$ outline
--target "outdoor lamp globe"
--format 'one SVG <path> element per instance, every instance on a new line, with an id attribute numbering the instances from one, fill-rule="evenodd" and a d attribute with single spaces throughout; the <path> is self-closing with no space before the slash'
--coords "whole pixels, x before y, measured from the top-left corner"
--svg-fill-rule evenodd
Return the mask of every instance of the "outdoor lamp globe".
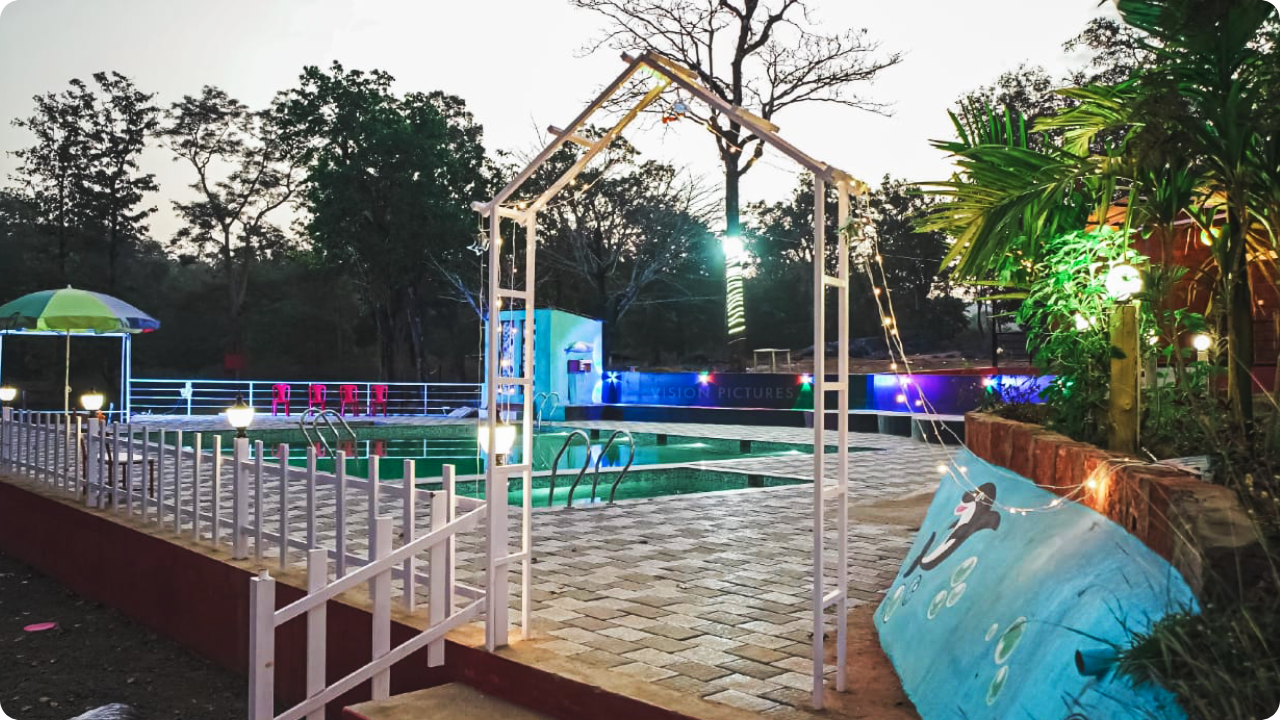
<path id="1" fill-rule="evenodd" d="M 1123 264 L 1112 267 L 1105 277 L 1105 286 L 1109 295 L 1117 301 L 1126 301 L 1143 290 L 1143 281 L 1139 270 L 1131 265 Z"/>
<path id="2" fill-rule="evenodd" d="M 80 396 L 80 402 L 83 409 L 88 412 L 93 413 L 100 411 L 104 404 L 106 397 L 95 389 L 91 389 Z"/>
<path id="3" fill-rule="evenodd" d="M 515 426 L 505 423 L 498 423 L 494 428 L 494 446 L 492 454 L 489 443 L 489 427 L 487 423 L 481 423 L 478 427 L 478 440 L 481 450 L 486 454 L 501 456 L 509 454 L 514 443 L 516 432 Z"/>
<path id="4" fill-rule="evenodd" d="M 741 237 L 734 235 L 725 235 L 722 241 L 722 246 L 725 257 L 727 261 L 734 262 L 741 260 L 745 253 L 745 249 Z"/>
<path id="5" fill-rule="evenodd" d="M 5 403 L 12 402 L 15 398 L 17 394 L 17 388 L 10 386 L 0 387 L 0 403 Z"/>
<path id="6" fill-rule="evenodd" d="M 1212 347 L 1213 341 L 1209 335 L 1202 333 L 1193 336 L 1192 341 L 1192 346 L 1199 352 L 1206 352 Z"/>
<path id="7" fill-rule="evenodd" d="M 235 403 L 227 409 L 226 414 L 229 424 L 237 431 L 236 437 L 240 438 L 247 437 L 246 430 L 251 424 L 254 418 L 255 410 L 244 402 L 243 396 L 238 394 Z"/>

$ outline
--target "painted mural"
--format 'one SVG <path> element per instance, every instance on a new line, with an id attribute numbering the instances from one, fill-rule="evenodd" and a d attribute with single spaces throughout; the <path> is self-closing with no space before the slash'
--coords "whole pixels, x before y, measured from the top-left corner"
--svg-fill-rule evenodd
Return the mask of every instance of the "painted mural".
<path id="1" fill-rule="evenodd" d="M 881 641 L 923 720 L 1180 720 L 1185 717 L 1167 691 L 1149 685 L 1135 686 L 1114 671 L 1116 651 L 1166 613 L 1197 608 L 1195 598 L 1177 571 L 1117 525 L 1090 509 L 1058 498 L 1021 477 L 982 462 L 967 451 L 959 451 L 949 465 L 909 555 L 874 617 Z"/>

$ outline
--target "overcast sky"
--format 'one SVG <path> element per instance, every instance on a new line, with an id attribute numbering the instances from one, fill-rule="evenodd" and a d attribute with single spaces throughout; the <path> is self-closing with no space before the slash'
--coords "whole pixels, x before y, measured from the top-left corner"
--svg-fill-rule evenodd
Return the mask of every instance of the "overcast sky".
<path id="1" fill-rule="evenodd" d="M 571 8 L 566 0 L 11 0 L 0 13 L 0 184 L 6 185 L 16 165 L 9 152 L 30 144 L 31 137 L 8 121 L 31 114 L 33 94 L 64 89 L 68 80 L 103 70 L 121 71 L 165 105 L 210 83 L 253 107 L 263 107 L 278 90 L 291 86 L 305 64 L 327 65 L 336 58 L 349 68 L 384 69 L 397 78 L 397 91 L 440 89 L 463 97 L 486 132 L 486 147 L 528 153 L 537 149 L 539 127 L 567 124 L 623 64 L 612 51 L 583 57 L 579 50 L 601 27 L 597 15 Z M 822 103 L 794 107 L 775 118 L 784 137 L 812 155 L 874 184 L 884 174 L 912 180 L 937 179 L 949 175 L 949 164 L 926 141 L 951 134 L 945 111 L 960 95 L 1027 61 L 1045 66 L 1056 76 L 1084 61 L 1063 52 L 1062 43 L 1077 34 L 1091 17 L 1115 11 L 1095 0 L 916 0 L 912 1 L 809 0 L 824 28 L 866 27 L 885 49 L 903 52 L 906 60 L 858 92 L 892 106 L 891 118 Z M 627 135 L 646 152 L 684 163 L 690 171 L 715 180 L 715 152 L 704 130 L 691 123 L 661 124 L 649 122 L 635 125 Z M 156 173 L 162 192 L 150 201 L 162 208 L 151 224 L 159 240 L 176 230 L 168 205 L 191 179 L 186 168 L 172 163 L 164 150 L 156 149 L 144 156 L 144 169 Z M 782 199 L 795 184 L 795 167 L 774 153 L 744 179 L 744 199 Z"/>

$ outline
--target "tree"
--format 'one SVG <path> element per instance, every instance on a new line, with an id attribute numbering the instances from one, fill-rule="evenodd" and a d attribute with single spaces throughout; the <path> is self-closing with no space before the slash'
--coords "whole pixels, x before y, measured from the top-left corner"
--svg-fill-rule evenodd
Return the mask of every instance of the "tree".
<path id="1" fill-rule="evenodd" d="M 871 196 L 868 209 L 874 219 L 883 274 L 874 272 L 875 283 L 885 282 L 905 337 L 917 345 L 931 346 L 955 337 L 965 326 L 963 300 L 952 295 L 950 281 L 939 268 L 950 246 L 944 233 L 918 230 L 916 223 L 929 209 L 933 202 L 911 190 L 907 183 L 886 177 Z M 809 335 L 806 326 L 795 319 L 809 315 L 812 300 L 813 222 L 813 191 L 807 180 L 799 183 L 789 202 L 752 205 L 756 220 L 747 235 L 753 261 L 751 291 L 758 309 L 752 331 L 757 345 L 802 344 Z M 856 264 L 850 268 L 856 290 L 851 294 L 850 331 L 853 336 L 878 336 L 883 332 L 873 297 L 887 288 L 876 288 Z M 838 202 L 835 188 L 828 188 L 825 211 L 827 237 L 836 239 Z M 838 244 L 830 241 L 824 264 L 828 273 L 836 272 Z M 836 313 L 831 309 L 826 316 L 834 324 Z"/>
<path id="2" fill-rule="evenodd" d="M 172 203 L 185 224 L 172 240 L 213 254 L 224 280 L 229 321 L 227 353 L 241 356 L 244 345 L 244 308 L 251 275 L 257 263 L 286 247 L 288 237 L 273 221 L 273 216 L 294 197 L 300 174 L 298 152 L 278 128 L 273 114 L 253 111 L 217 87 L 205 86 L 199 96 L 185 96 L 169 108 L 162 136 L 177 160 L 186 163 L 197 176 L 191 186 L 199 198 L 193 201 Z"/>
<path id="3" fill-rule="evenodd" d="M 1126 23 L 1142 33 L 1142 49 L 1151 56 L 1122 81 L 1062 90 L 1074 106 L 1039 121 L 1035 129 L 1060 133 L 1061 140 L 1036 150 L 1027 146 L 1025 127 L 1007 112 L 1000 122 L 966 116 L 958 143 L 936 143 L 958 157 L 962 177 L 930 185 L 930 192 L 948 197 L 929 218 L 928 227 L 950 231 L 958 238 L 949 257 L 966 278 L 995 274 L 1000 281 L 1017 280 L 1018 268 L 1039 260 L 1044 243 L 1067 232 L 1083 229 L 1089 217 L 1109 217 L 1113 202 L 1125 196 L 1124 227 L 1155 229 L 1162 222 L 1168 229 L 1183 213 L 1216 237 L 1212 246 L 1218 281 L 1217 299 L 1226 309 L 1229 387 L 1234 415 L 1243 430 L 1252 426 L 1253 302 L 1250 284 L 1250 256 L 1268 263 L 1275 246 L 1275 201 L 1280 198 L 1280 116 L 1273 101 L 1279 79 L 1276 45 L 1268 41 L 1266 22 L 1272 10 L 1264 0 L 1247 0 L 1207 5 L 1189 0 L 1119 0 L 1118 7 Z M 1225 228 L 1214 221 L 1219 213 L 1226 215 Z"/>
<path id="4" fill-rule="evenodd" d="M 36 145 L 12 153 L 20 161 L 19 174 L 13 177 L 33 200 L 37 209 L 39 223 L 53 232 L 57 245 L 59 284 L 67 283 L 72 239 L 84 225 L 88 191 L 88 172 L 89 142 L 86 129 L 86 119 L 92 111 L 92 95 L 82 81 L 73 78 L 70 90 L 35 96 L 35 112 L 30 118 L 13 120 L 13 124 L 35 134 Z"/>
<path id="5" fill-rule="evenodd" d="M 35 115 L 13 122 L 36 135 L 36 145 L 12 153 L 22 161 L 16 178 L 40 208 L 40 224 L 52 231 L 56 240 L 60 281 L 67 282 L 73 243 L 79 239 L 91 242 L 100 241 L 106 251 L 108 290 L 115 290 L 121 253 L 126 243 L 136 243 L 147 234 L 146 219 L 156 208 L 140 207 L 145 193 L 157 190 L 153 175 L 141 173 L 136 161 L 157 126 L 158 111 L 151 103 L 153 95 L 140 92 L 130 79 L 116 72 L 93 74 L 96 91 L 79 79 L 72 79 L 69 90 L 37 96 Z"/>
<path id="6" fill-rule="evenodd" d="M 619 139 L 608 149 L 605 163 L 582 172 L 575 186 L 541 215 L 543 244 L 542 255 L 555 272 L 577 286 L 583 309 L 602 320 L 605 363 L 610 365 L 619 322 L 635 304 L 661 284 L 679 293 L 682 284 L 678 269 L 686 258 L 700 249 L 709 232 L 707 221 L 715 206 L 705 189 L 670 166 L 652 161 L 641 161 L 633 147 Z M 532 180 L 536 184 L 558 176 L 578 158 L 577 149 L 565 148 Z"/>
<path id="7" fill-rule="evenodd" d="M 879 44 L 869 39 L 866 29 L 832 34 L 822 32 L 802 0 L 570 0 L 572 5 L 599 13 L 608 21 L 604 36 L 589 47 L 592 52 L 606 46 L 627 51 L 654 50 L 691 69 L 705 87 L 724 101 L 745 108 L 769 121 L 787 108 L 807 102 L 829 102 L 860 109 L 879 111 L 884 107 L 850 92 L 850 86 L 871 80 L 881 71 L 901 61 L 897 52 L 880 56 Z M 725 177 L 725 233 L 736 236 L 740 231 L 739 180 L 764 155 L 763 140 L 711 107 L 703 120 L 712 132 Z"/>
<path id="8" fill-rule="evenodd" d="M 88 210 L 96 232 L 105 235 L 108 271 L 108 289 L 114 291 L 117 285 L 118 267 L 124 245 L 146 237 L 148 230 L 145 220 L 155 211 L 155 207 L 139 207 L 145 193 L 158 190 L 153 174 L 140 172 L 137 161 L 149 138 L 159 127 L 159 111 L 151 102 L 155 95 L 139 91 L 130 79 L 116 72 L 95 73 L 93 77 L 103 96 L 96 101 L 89 128 L 88 177 Z"/>
<path id="9" fill-rule="evenodd" d="M 302 157 L 306 165 L 306 188 L 302 198 L 310 216 L 306 226 L 314 254 L 324 263 L 343 266 L 356 274 L 364 298 L 375 315 L 380 353 L 380 368 L 384 378 L 397 376 L 397 347 L 407 343 L 417 380 L 427 375 L 422 315 L 425 300 L 421 291 L 428 280 L 448 281 L 433 271 L 450 255 L 471 242 L 472 217 L 468 202 L 484 194 L 489 182 L 480 126 L 476 124 L 461 99 L 438 92 L 407 94 L 399 99 L 389 90 L 394 78 L 382 71 L 347 70 L 335 62 L 327 72 L 315 67 L 306 67 L 297 86 L 280 96 L 278 118 L 287 135 L 304 147 Z"/>

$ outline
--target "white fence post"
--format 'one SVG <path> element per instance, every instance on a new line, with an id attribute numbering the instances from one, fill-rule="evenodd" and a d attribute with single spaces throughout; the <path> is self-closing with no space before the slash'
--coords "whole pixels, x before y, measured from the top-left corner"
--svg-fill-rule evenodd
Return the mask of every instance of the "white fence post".
<path id="1" fill-rule="evenodd" d="M 174 522 L 173 527 L 175 533 L 181 533 L 182 485 L 182 470 L 184 453 L 183 442 L 183 433 L 180 429 L 175 434 L 175 441 L 173 457 L 173 486 L 172 490 L 173 500 L 172 506 Z M 162 504 L 164 495 L 162 485 L 158 491 Z"/>
<path id="2" fill-rule="evenodd" d="M 346 501 L 346 486 L 347 482 L 346 473 L 346 455 L 344 451 L 338 451 L 336 455 L 335 476 L 335 510 L 336 514 L 335 545 L 337 555 L 336 562 L 336 576 L 341 577 L 346 575 L 347 512 Z"/>
<path id="3" fill-rule="evenodd" d="M 200 522 L 202 474 L 203 467 L 202 438 L 201 433 L 196 433 L 193 442 L 193 484 L 192 507 L 192 536 L 195 541 L 200 541 Z"/>
<path id="4" fill-rule="evenodd" d="M 326 683 L 327 645 L 326 637 L 327 603 L 321 603 L 306 612 L 307 631 L 306 654 L 306 690 L 308 698 L 312 698 L 324 691 Z M 328 552 L 322 548 L 313 548 L 308 551 L 307 564 L 308 594 L 315 594 L 325 587 L 328 581 Z M 324 720 L 325 714 L 323 707 L 308 714 L 306 720 Z"/>
<path id="5" fill-rule="evenodd" d="M 411 544 L 416 537 L 416 489 L 414 483 L 415 465 L 413 459 L 404 459 L 402 475 L 403 480 L 402 517 L 403 540 L 404 544 Z M 404 595 L 403 600 L 405 610 L 411 612 L 416 608 L 416 562 L 411 554 L 405 561 L 403 566 L 404 582 Z"/>
<path id="6" fill-rule="evenodd" d="M 317 456 L 314 445 L 308 445 L 306 463 L 306 541 L 307 547 L 312 548 L 316 547 L 316 510 Z"/>
<path id="7" fill-rule="evenodd" d="M 448 550 L 450 540 L 432 545 L 429 554 L 429 569 L 428 627 L 434 626 L 444 621 L 452 612 L 451 604 L 448 599 L 450 578 L 446 569 L 449 555 Z M 430 531 L 435 532 L 449 523 L 449 509 L 452 501 L 446 485 L 446 490 L 431 493 L 430 524 Z M 443 665 L 445 651 L 444 640 L 440 639 L 428 644 L 428 667 L 436 667 Z M 447 473 L 453 466 L 445 466 Z"/>
<path id="8" fill-rule="evenodd" d="M 386 570 L 374 576 L 368 584 L 373 612 L 371 662 L 375 662 L 388 654 L 391 649 L 391 591 L 392 571 L 389 565 Z M 374 533 L 370 540 L 374 549 L 373 561 L 381 561 L 392 553 L 393 520 L 388 515 L 376 518 L 373 527 Z M 372 676 L 372 700 L 386 700 L 390 694 L 390 666 Z"/>
<path id="9" fill-rule="evenodd" d="M 253 514 L 254 520 L 254 543 L 255 561 L 261 562 L 263 555 L 263 518 L 264 514 L 263 461 L 263 452 L 264 446 L 263 441 L 257 440 L 254 444 L 254 510 Z"/>
<path id="10" fill-rule="evenodd" d="M 279 464 L 280 504 L 279 560 L 281 569 L 287 568 L 289 553 L 290 506 L 289 489 L 289 465 L 288 444 L 282 443 L 277 446 L 277 457 Z"/>
<path id="11" fill-rule="evenodd" d="M 212 517 L 211 542 L 216 546 L 221 539 L 222 525 L 221 521 L 222 501 L 222 471 L 223 465 L 221 447 L 221 435 L 213 435 L 212 462 Z"/>
<path id="12" fill-rule="evenodd" d="M 248 539 L 244 528 L 248 513 L 248 488 L 246 487 L 245 464 L 249 451 L 249 441 L 247 437 L 236 437 L 233 441 L 233 483 L 232 492 L 233 496 L 232 521 L 232 559 L 242 560 L 248 557 Z"/>
<path id="13" fill-rule="evenodd" d="M 274 716 L 275 592 L 275 581 L 264 571 L 251 582 L 249 657 L 250 666 L 249 679 L 249 720 L 273 720 Z"/>

